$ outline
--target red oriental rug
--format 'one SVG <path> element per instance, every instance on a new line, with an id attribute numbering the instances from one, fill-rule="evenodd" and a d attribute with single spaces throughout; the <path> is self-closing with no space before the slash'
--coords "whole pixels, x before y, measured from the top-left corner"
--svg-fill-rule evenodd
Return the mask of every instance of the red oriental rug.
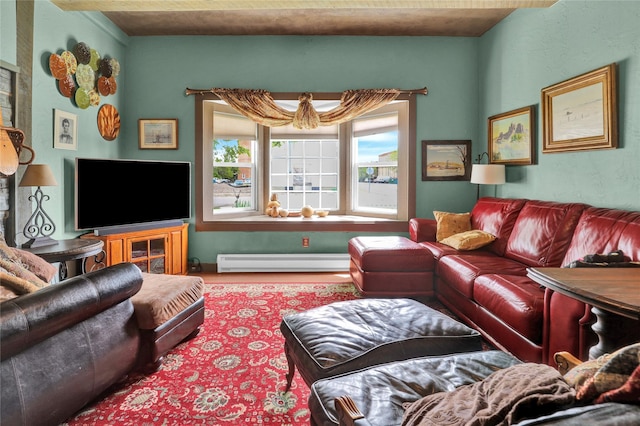
<path id="1" fill-rule="evenodd" d="M 180 345 L 167 355 L 160 370 L 150 375 L 133 377 L 109 390 L 103 399 L 86 408 L 64 424 L 71 425 L 269 425 L 289 426 L 310 424 L 307 404 L 310 390 L 296 372 L 291 392 L 284 393 L 287 364 L 283 349 L 284 340 L 278 328 L 283 315 L 304 310 L 336 301 L 355 299 L 358 295 L 352 284 L 288 284 L 207 284 L 205 290 L 205 321 L 197 337 Z"/>

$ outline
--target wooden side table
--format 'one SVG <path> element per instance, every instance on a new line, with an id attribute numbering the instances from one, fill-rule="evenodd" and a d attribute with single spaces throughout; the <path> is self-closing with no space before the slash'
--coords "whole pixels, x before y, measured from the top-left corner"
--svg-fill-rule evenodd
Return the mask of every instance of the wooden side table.
<path id="1" fill-rule="evenodd" d="M 103 241 L 99 240 L 69 239 L 67 240 L 58 240 L 56 244 L 41 247 L 31 248 L 24 248 L 22 249 L 37 255 L 50 263 L 60 262 L 59 275 L 60 280 L 66 279 L 68 274 L 67 261 L 82 259 L 82 273 L 86 273 L 86 263 L 88 258 L 94 257 L 94 264 L 91 269 L 100 269 L 105 267 L 104 260 Z"/>
<path id="2" fill-rule="evenodd" d="M 529 268 L 527 272 L 531 279 L 542 285 L 567 296 L 578 300 L 592 306 L 592 311 L 597 318 L 592 328 L 599 338 L 599 343 L 589 349 L 589 358 L 594 359 L 606 353 L 610 353 L 621 347 L 640 341 L 640 268 L 607 268 L 595 267 L 593 268 Z"/>

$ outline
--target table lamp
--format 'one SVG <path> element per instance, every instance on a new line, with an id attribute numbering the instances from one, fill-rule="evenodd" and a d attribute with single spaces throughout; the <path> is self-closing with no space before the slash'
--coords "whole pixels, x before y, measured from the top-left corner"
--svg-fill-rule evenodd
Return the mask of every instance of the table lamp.
<path id="1" fill-rule="evenodd" d="M 55 226 L 52 220 L 42 208 L 42 202 L 49 199 L 50 197 L 42 193 L 41 186 L 57 186 L 57 182 L 49 166 L 44 164 L 29 164 L 18 186 L 25 187 L 36 186 L 37 188 L 34 194 L 29 196 L 29 201 L 36 200 L 36 208 L 26 224 L 23 231 L 25 237 L 30 239 L 26 243 L 22 244 L 22 248 L 33 248 L 57 244 L 57 241 L 49 237 L 55 232 Z"/>
<path id="2" fill-rule="evenodd" d="M 491 184 L 496 185 L 505 183 L 505 165 L 487 164 L 485 165 L 481 164 L 473 164 L 472 167 L 470 182 L 473 184 L 478 184 L 477 191 L 477 199 L 479 199 L 480 185 L 483 184 Z M 477 163 L 481 163 L 480 162 L 485 154 L 488 158 L 488 153 L 484 152 L 477 157 Z"/>

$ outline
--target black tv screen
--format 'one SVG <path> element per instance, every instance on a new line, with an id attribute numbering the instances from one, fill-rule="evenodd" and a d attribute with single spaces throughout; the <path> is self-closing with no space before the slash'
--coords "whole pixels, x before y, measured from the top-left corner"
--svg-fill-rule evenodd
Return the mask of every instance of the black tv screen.
<path id="1" fill-rule="evenodd" d="M 191 209 L 191 164 L 187 162 L 75 158 L 75 230 L 85 230 L 186 219 L 190 217 Z"/>

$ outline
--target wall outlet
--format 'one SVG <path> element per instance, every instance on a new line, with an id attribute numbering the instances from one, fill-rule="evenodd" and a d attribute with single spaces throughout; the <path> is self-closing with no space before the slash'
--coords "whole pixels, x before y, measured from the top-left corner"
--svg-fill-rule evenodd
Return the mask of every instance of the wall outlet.
<path id="1" fill-rule="evenodd" d="M 302 237 L 302 247 L 309 247 L 309 237 Z"/>

